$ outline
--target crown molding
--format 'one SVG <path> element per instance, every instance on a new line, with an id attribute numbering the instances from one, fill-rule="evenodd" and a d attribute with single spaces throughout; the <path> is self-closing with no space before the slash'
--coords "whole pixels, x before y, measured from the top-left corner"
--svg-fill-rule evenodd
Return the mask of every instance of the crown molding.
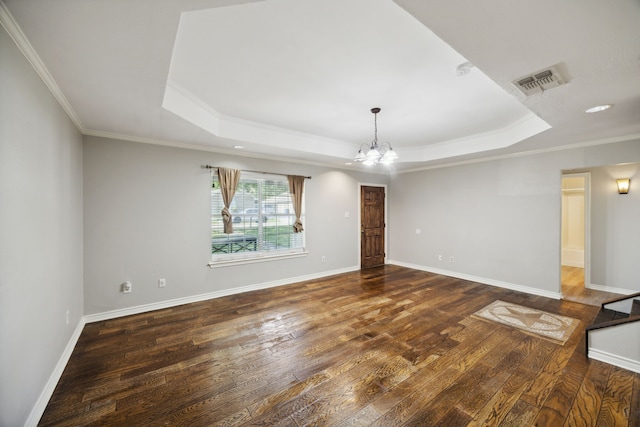
<path id="1" fill-rule="evenodd" d="M 329 165 L 325 163 L 306 160 L 275 156 L 262 153 L 255 153 L 247 152 L 191 143 L 134 136 L 94 130 L 86 130 L 82 135 L 87 136 L 146 144 L 175 148 L 222 154 L 238 157 L 249 158 L 255 158 L 265 160 L 299 164 L 328 168 L 346 170 L 356 172 L 362 172 L 373 173 L 388 176 L 387 172 L 380 170 L 376 171 L 359 169 L 338 165 Z"/>
<path id="2" fill-rule="evenodd" d="M 251 157 L 277 161 L 292 162 L 359 172 L 379 174 L 389 176 L 477 163 L 567 150 L 627 141 L 640 138 L 640 134 L 634 134 L 625 136 L 608 138 L 546 148 L 492 156 L 444 163 L 408 169 L 401 169 L 390 171 L 384 170 L 362 169 L 355 167 L 347 167 L 340 165 L 329 165 L 325 163 L 243 152 L 232 151 L 203 145 L 163 140 L 91 130 L 86 128 L 45 65 L 2 0 L 0 0 L 0 23 L 20 50 L 81 134 L 85 135 L 180 148 L 221 153 L 243 157 Z"/>
<path id="3" fill-rule="evenodd" d="M 61 106 L 65 112 L 81 133 L 85 134 L 86 130 L 79 117 L 46 67 L 2 0 L 0 0 L 0 23 L 7 32 L 22 53 L 49 90 Z"/>
<path id="4" fill-rule="evenodd" d="M 595 146 L 636 140 L 640 140 L 640 134 L 631 134 L 623 136 L 606 138 L 565 145 L 505 154 L 460 161 L 422 167 L 399 171 L 396 173 L 401 174 L 410 173 L 470 164 L 480 163 L 510 158 L 514 158 L 554 152 Z"/>

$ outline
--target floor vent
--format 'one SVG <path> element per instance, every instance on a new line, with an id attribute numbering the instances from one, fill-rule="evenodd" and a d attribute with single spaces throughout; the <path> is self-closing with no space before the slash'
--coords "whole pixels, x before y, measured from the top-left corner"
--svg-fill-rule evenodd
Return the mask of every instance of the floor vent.
<path id="1" fill-rule="evenodd" d="M 556 66 L 553 66 L 519 78 L 512 81 L 512 84 L 523 93 L 528 96 L 543 92 L 561 85 L 565 83 L 565 82 L 558 71 Z"/>

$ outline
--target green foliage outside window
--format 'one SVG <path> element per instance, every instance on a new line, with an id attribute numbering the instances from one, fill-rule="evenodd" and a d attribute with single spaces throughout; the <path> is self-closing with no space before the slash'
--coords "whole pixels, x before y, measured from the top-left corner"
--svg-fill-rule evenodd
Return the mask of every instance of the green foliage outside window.
<path id="1" fill-rule="evenodd" d="M 262 256 L 273 253 L 302 251 L 304 246 L 304 233 L 294 233 L 293 225 L 296 220 L 286 176 L 276 176 L 262 177 L 258 175 L 242 172 L 239 184 L 229 209 L 232 216 L 233 234 L 225 234 L 220 210 L 224 207 L 216 174 L 212 174 L 211 205 L 211 223 L 212 255 L 214 259 L 223 260 L 236 257 Z"/>

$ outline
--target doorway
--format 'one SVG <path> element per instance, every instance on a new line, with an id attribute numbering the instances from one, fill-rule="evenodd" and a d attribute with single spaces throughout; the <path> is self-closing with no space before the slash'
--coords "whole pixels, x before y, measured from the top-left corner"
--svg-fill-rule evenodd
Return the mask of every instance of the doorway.
<path id="1" fill-rule="evenodd" d="M 588 173 L 575 173 L 562 175 L 562 201 L 561 250 L 561 290 L 564 297 L 583 293 L 590 283 L 589 276 L 589 193 L 590 177 Z"/>
<path id="2" fill-rule="evenodd" d="M 382 265 L 385 263 L 385 187 L 373 186 L 361 186 L 360 191 L 360 223 L 361 227 L 360 232 L 360 259 L 361 269 Z"/>

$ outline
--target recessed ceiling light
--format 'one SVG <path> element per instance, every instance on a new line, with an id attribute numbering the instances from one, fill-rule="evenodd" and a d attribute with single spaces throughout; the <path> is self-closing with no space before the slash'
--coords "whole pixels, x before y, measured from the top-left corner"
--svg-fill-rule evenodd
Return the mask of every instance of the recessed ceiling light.
<path id="1" fill-rule="evenodd" d="M 346 162 L 345 165 L 352 165 L 352 163 L 350 162 Z"/>
<path id="2" fill-rule="evenodd" d="M 240 145 L 234 145 L 233 148 L 239 150 L 241 150 L 245 148 L 244 146 Z"/>
<path id="3" fill-rule="evenodd" d="M 585 109 L 585 113 L 595 113 L 599 112 L 604 111 L 612 107 L 612 104 L 602 104 L 604 105 L 600 105 L 592 107 L 586 110 Z"/>

